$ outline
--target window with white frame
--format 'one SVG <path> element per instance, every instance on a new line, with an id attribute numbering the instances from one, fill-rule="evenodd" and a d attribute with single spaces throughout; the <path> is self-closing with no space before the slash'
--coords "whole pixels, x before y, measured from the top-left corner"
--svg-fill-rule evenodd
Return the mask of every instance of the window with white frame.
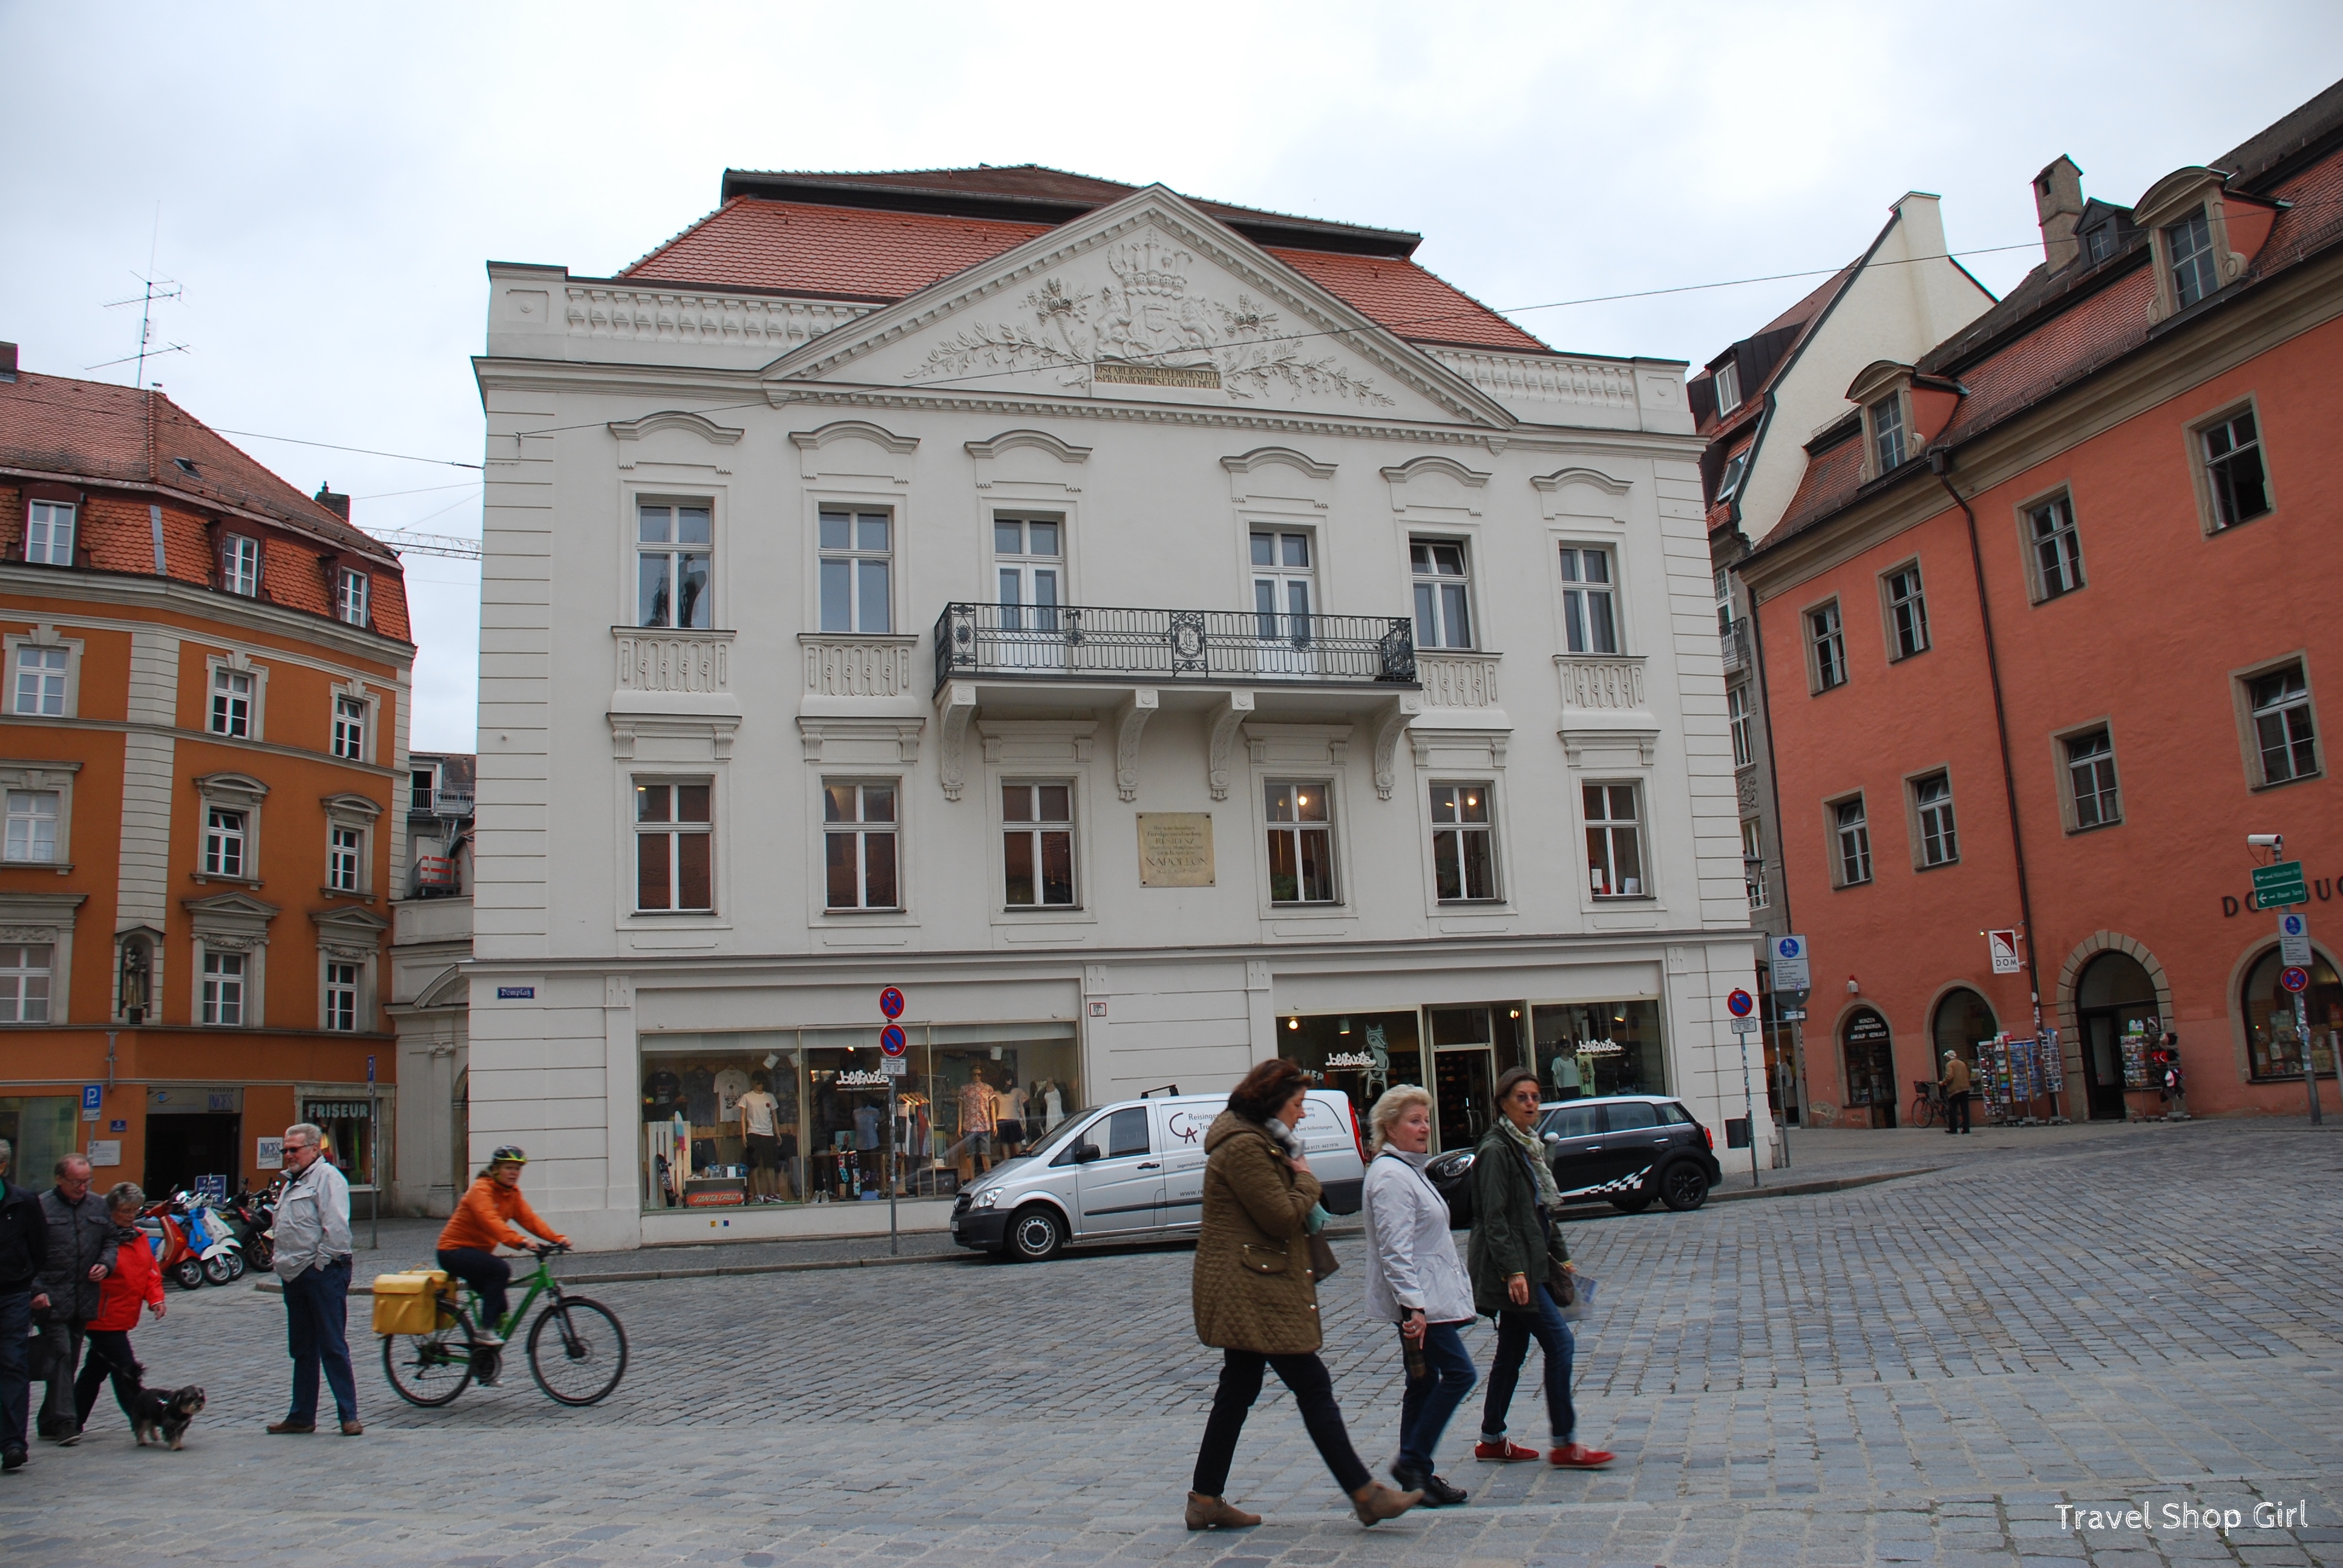
<path id="1" fill-rule="evenodd" d="M 1731 500 L 1740 488 L 1747 472 L 1748 457 L 1745 453 L 1729 458 L 1724 465 L 1717 481 L 1714 501 L 1720 504 Z"/>
<path id="2" fill-rule="evenodd" d="M 68 648 L 22 643 L 16 645 L 16 674 L 13 711 L 20 715 L 61 716 L 66 715 L 71 651 Z"/>
<path id="3" fill-rule="evenodd" d="M 707 782 L 659 782 L 638 780 L 635 787 L 636 910 L 642 912 L 708 911 L 712 910 L 712 785 Z"/>
<path id="4" fill-rule="evenodd" d="M 357 1031 L 359 1028 L 359 1000 L 362 965 L 356 962 L 329 960 L 324 963 L 323 1000 L 324 1028 L 333 1031 Z"/>
<path id="5" fill-rule="evenodd" d="M 1956 862 L 1958 852 L 1952 793 L 1947 774 L 1938 773 L 1914 781 L 1912 788 L 1922 867 L 1932 868 Z"/>
<path id="6" fill-rule="evenodd" d="M 336 757 L 352 760 L 363 760 L 365 753 L 365 733 L 367 705 L 363 699 L 337 695 L 335 699 L 332 737 L 332 751 Z"/>
<path id="7" fill-rule="evenodd" d="M 1065 542 L 1062 520 L 1045 518 L 995 517 L 993 524 L 996 583 L 1002 630 L 1053 632 L 1059 629 L 1059 610 L 1064 600 Z"/>
<path id="8" fill-rule="evenodd" d="M 2178 308 L 2186 308 L 2217 290 L 2219 286 L 2208 216 L 2203 208 L 2163 228 L 2168 252 L 2167 260 Z"/>
<path id="9" fill-rule="evenodd" d="M 261 568 L 261 546 L 257 538 L 238 535 L 226 535 L 222 538 L 220 568 L 222 589 L 244 597 L 257 597 Z"/>
<path id="10" fill-rule="evenodd" d="M 368 624 L 368 608 L 369 576 L 365 572 L 344 568 L 337 570 L 337 614 L 346 623 L 362 627 Z"/>
<path id="11" fill-rule="evenodd" d="M 252 732 L 252 715 L 256 679 L 254 674 L 223 666 L 214 667 L 209 726 L 212 733 L 236 738 L 250 739 Z"/>
<path id="12" fill-rule="evenodd" d="M 1314 581 L 1311 537 L 1307 531 L 1278 531 L 1251 530 L 1249 540 L 1257 636 L 1263 643 L 1285 642 L 1301 648 L 1312 642 Z"/>
<path id="13" fill-rule="evenodd" d="M 1004 782 L 1001 788 L 1004 902 L 1009 908 L 1070 909 L 1077 904 L 1071 782 Z"/>
<path id="14" fill-rule="evenodd" d="M 1332 904 L 1338 901 L 1328 784 L 1322 781 L 1271 781 L 1263 784 L 1271 903 L 1281 905 Z"/>
<path id="15" fill-rule="evenodd" d="M 249 877 L 248 818 L 245 811 L 210 806 L 206 812 L 203 856 L 205 875 L 240 879 Z"/>
<path id="16" fill-rule="evenodd" d="M 1415 608 L 1416 642 L 1419 648 L 1468 648 L 1473 646 L 1466 548 L 1463 541 L 1412 540 L 1411 558 Z"/>
<path id="17" fill-rule="evenodd" d="M 827 780 L 824 786 L 825 849 L 828 908 L 833 910 L 891 910 L 900 908 L 899 861 L 898 781 L 858 782 Z"/>
<path id="18" fill-rule="evenodd" d="M 1906 459 L 1906 447 L 1905 417 L 1901 395 L 1892 395 L 1870 406 L 1869 409 L 1875 473 L 1884 474 L 1898 466 Z"/>
<path id="19" fill-rule="evenodd" d="M 2254 412 L 2249 407 L 2199 430 L 2199 438 L 2217 529 L 2230 528 L 2264 515 L 2271 509 L 2267 478 Z"/>
<path id="20" fill-rule="evenodd" d="M 55 947 L 48 944 L 0 944 L 0 1023 L 36 1023 L 49 1021 Z"/>
<path id="21" fill-rule="evenodd" d="M 643 504 L 638 506 L 637 574 L 638 598 L 637 624 L 642 628 L 707 628 L 711 625 L 710 577 L 712 556 L 711 508 L 706 505 Z"/>
<path id="22" fill-rule="evenodd" d="M 1630 898 L 1645 896 L 1648 892 L 1641 831 L 1639 786 L 1628 784 L 1586 784 L 1583 789 L 1590 890 L 1595 898 Z"/>
<path id="23" fill-rule="evenodd" d="M 1860 796 L 1835 803 L 1831 809 L 1836 843 L 1837 883 L 1843 887 L 1868 883 L 1872 879 L 1871 849 L 1864 799 Z"/>
<path id="24" fill-rule="evenodd" d="M 328 877 L 327 885 L 330 890 L 355 894 L 361 891 L 361 871 L 364 857 L 364 833 L 362 829 L 337 826 L 329 829 Z"/>
<path id="25" fill-rule="evenodd" d="M 1826 690 L 1845 683 L 1848 678 L 1840 607 L 1835 601 L 1806 613 L 1808 641 L 1816 691 Z"/>
<path id="26" fill-rule="evenodd" d="M 1758 819 L 1748 819 L 1741 822 L 1745 884 L 1749 908 L 1754 911 L 1765 909 L 1769 902 L 1766 870 L 1762 844 L 1761 824 Z"/>
<path id="27" fill-rule="evenodd" d="M 1430 785 L 1436 898 L 1443 902 L 1495 900 L 1499 898 L 1489 784 L 1473 783 Z"/>
<path id="28" fill-rule="evenodd" d="M 1716 409 L 1720 416 L 1736 408 L 1743 400 L 1738 377 L 1737 359 L 1728 359 L 1716 367 L 1714 373 Z"/>
<path id="29" fill-rule="evenodd" d="M 1920 569 L 1916 561 L 1886 573 L 1882 582 L 1885 596 L 1890 634 L 1896 659 L 1910 657 L 1929 648 L 1929 630 Z"/>
<path id="30" fill-rule="evenodd" d="M 1609 550 L 1595 547 L 1564 546 L 1560 550 L 1566 647 L 1574 654 L 1616 654 L 1619 650 L 1614 580 Z"/>
<path id="31" fill-rule="evenodd" d="M 820 628 L 824 632 L 882 634 L 892 632 L 890 588 L 892 520 L 890 512 L 823 509 L 818 514 L 819 586 Z"/>
<path id="32" fill-rule="evenodd" d="M 2265 784 L 2277 784 L 2318 774 L 2319 769 L 2311 703 L 2303 666 L 2296 664 L 2257 677 L 2249 682 L 2251 713 Z"/>
<path id="33" fill-rule="evenodd" d="M 5 792 L 5 859 L 10 862 L 52 863 L 57 859 L 61 797 L 57 790 L 10 789 Z"/>
<path id="34" fill-rule="evenodd" d="M 2071 498 L 2062 495 L 2029 509 L 2027 518 L 2040 599 L 2048 600 L 2076 590 L 2083 585 L 2078 535 L 2073 517 Z"/>
<path id="35" fill-rule="evenodd" d="M 28 562 L 58 566 L 72 566 L 75 543 L 76 508 L 69 503 L 36 500 L 30 502 L 23 558 Z"/>
<path id="36" fill-rule="evenodd" d="M 248 955 L 243 952 L 213 950 L 207 947 L 204 953 L 201 973 L 200 1022 L 208 1026 L 240 1026 L 245 1020 Z"/>
<path id="37" fill-rule="evenodd" d="M 1734 763 L 1736 768 L 1754 766 L 1754 719 L 1751 683 L 1745 682 L 1728 688 L 1727 696 L 1729 729 Z"/>
<path id="38" fill-rule="evenodd" d="M 2102 827 L 2120 822 L 2122 816 L 2110 732 L 2104 729 L 2068 738 L 2063 744 L 2075 824 L 2078 829 Z"/>

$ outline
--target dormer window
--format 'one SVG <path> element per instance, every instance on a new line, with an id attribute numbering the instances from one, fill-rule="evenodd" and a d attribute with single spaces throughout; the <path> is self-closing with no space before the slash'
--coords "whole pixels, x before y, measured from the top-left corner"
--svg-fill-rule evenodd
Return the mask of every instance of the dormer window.
<path id="1" fill-rule="evenodd" d="M 1720 504 L 1731 499 L 1737 491 L 1746 473 L 1747 457 L 1740 454 L 1726 461 L 1718 479 L 1715 500 Z"/>
<path id="2" fill-rule="evenodd" d="M 1875 474 L 1884 474 L 1901 465 L 1906 455 L 1906 424 L 1901 397 L 1892 395 L 1869 406 L 1868 412 Z"/>
<path id="3" fill-rule="evenodd" d="M 2206 212 L 2201 208 L 2164 228 L 2170 272 L 2178 307 L 2185 309 L 2219 288 L 2210 224 Z"/>
<path id="4" fill-rule="evenodd" d="M 1739 385 L 1736 360 L 1728 359 L 1715 369 L 1714 379 L 1717 412 L 1721 416 L 1735 409 L 1743 399 Z"/>
<path id="5" fill-rule="evenodd" d="M 2117 241 L 2115 225 L 2107 224 L 2092 229 L 2084 236 L 2089 264 L 2096 265 L 2105 260 L 2116 251 Z"/>
<path id="6" fill-rule="evenodd" d="M 193 460 L 184 457 L 176 457 L 172 460 L 176 468 L 184 475 L 190 477 L 201 477 L 198 467 Z"/>
<path id="7" fill-rule="evenodd" d="M 221 556 L 221 586 L 226 591 L 244 597 L 257 597 L 261 558 L 259 541 L 248 537 L 229 534 L 223 539 Z"/>
<path id="8" fill-rule="evenodd" d="M 337 574 L 337 615 L 346 623 L 363 627 L 368 625 L 368 573 L 341 568 Z"/>

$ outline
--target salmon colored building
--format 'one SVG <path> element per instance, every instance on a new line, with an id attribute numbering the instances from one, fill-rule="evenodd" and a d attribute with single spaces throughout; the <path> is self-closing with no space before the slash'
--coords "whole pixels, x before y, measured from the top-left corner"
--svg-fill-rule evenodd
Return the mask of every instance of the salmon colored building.
<path id="1" fill-rule="evenodd" d="M 2007 298 L 1914 364 L 1874 364 L 1847 390 L 1855 408 L 1811 440 L 1802 485 L 1782 522 L 1740 568 L 1753 596 L 1790 910 L 1786 924 L 1807 936 L 1815 979 L 1804 1030 L 1806 1096 L 1855 1124 L 1896 1124 L 1945 1054 L 2006 1032 L 2058 1031 L 2066 1113 L 2077 1119 L 2161 1113 L 2159 1097 L 2126 1073 L 2126 1043 L 2175 1032 L 2191 1113 L 2304 1112 L 2303 1048 L 2280 978 L 2276 912 L 2253 908 L 2247 834 L 2278 833 L 2312 888 L 2308 1044 L 2318 1072 L 2332 1074 L 2343 1007 L 2335 956 L 2343 950 L 2343 791 L 2329 771 L 2330 727 L 2343 721 L 2342 477 L 2330 451 L 2343 401 L 2343 85 L 2208 166 L 2174 172 L 2126 208 L 2081 198 L 2079 168 L 2062 156 L 2036 179 L 2046 258 Z M 2016 931 L 2003 970 L 1990 958 L 1992 931 Z"/>
<path id="2" fill-rule="evenodd" d="M 355 1185 L 374 1181 L 369 1061 L 387 1108 L 397 1058 L 380 1004 L 395 866 L 404 865 L 404 774 L 412 649 L 397 557 L 347 522 L 347 497 L 301 495 L 156 391 L 17 372 L 15 345 L 0 345 L 0 1135 L 16 1147 L 14 1174 L 39 1187 L 61 1152 L 91 1151 L 100 1182 L 134 1180 L 154 1192 L 210 1175 L 258 1185 L 273 1173 L 270 1144 L 295 1120 L 317 1121 Z"/>

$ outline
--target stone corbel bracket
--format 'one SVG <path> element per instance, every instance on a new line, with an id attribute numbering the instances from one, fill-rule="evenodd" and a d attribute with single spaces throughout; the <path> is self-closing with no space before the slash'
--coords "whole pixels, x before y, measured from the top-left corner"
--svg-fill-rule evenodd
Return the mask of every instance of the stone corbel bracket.
<path id="1" fill-rule="evenodd" d="M 1121 707 L 1116 722 L 1117 787 L 1121 800 L 1135 801 L 1139 782 L 1138 761 L 1141 738 L 1149 719 L 1160 709 L 1160 697 L 1157 689 L 1142 687 L 1135 689 Z"/>
<path id="2" fill-rule="evenodd" d="M 972 682 L 950 682 L 939 695 L 940 725 L 939 768 L 940 784 L 947 800 L 957 801 L 961 798 L 964 783 L 966 731 L 977 707 L 976 689 Z"/>
<path id="3" fill-rule="evenodd" d="M 1255 695 L 1247 689 L 1228 692 L 1226 701 L 1213 715 L 1209 739 L 1208 760 L 1208 780 L 1212 799 L 1227 799 L 1230 786 L 1229 761 L 1233 744 L 1242 724 L 1255 710 Z"/>
<path id="4" fill-rule="evenodd" d="M 1378 798 L 1386 800 L 1392 799 L 1395 788 L 1395 765 L 1397 743 L 1401 735 L 1423 710 L 1423 704 L 1422 693 L 1409 692 L 1398 695 L 1378 723 L 1375 736 L 1373 756 L 1374 783 Z"/>

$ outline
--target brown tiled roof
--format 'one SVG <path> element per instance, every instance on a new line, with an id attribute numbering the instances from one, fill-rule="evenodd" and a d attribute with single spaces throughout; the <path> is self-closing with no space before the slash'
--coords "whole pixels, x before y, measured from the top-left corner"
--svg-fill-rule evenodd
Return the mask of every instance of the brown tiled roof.
<path id="1" fill-rule="evenodd" d="M 1760 382 L 1741 387 L 1741 402 L 1721 417 L 1712 414 L 1696 432 L 1711 441 L 1726 436 L 1739 427 L 1754 424 L 1763 410 L 1765 394 L 1795 357 L 1805 329 L 1810 329 L 1859 269 L 1865 257 L 1858 257 L 1750 336 L 1756 338 L 1789 327 L 1803 329 L 1781 348 Z M 1711 375 L 1705 368 L 1691 380 L 1698 381 Z"/>
<path id="2" fill-rule="evenodd" d="M 1315 251 L 1279 248 L 1269 252 L 1398 336 L 1410 340 L 1541 354 L 1552 352 L 1544 343 L 1425 269 L 1410 261 Z"/>

